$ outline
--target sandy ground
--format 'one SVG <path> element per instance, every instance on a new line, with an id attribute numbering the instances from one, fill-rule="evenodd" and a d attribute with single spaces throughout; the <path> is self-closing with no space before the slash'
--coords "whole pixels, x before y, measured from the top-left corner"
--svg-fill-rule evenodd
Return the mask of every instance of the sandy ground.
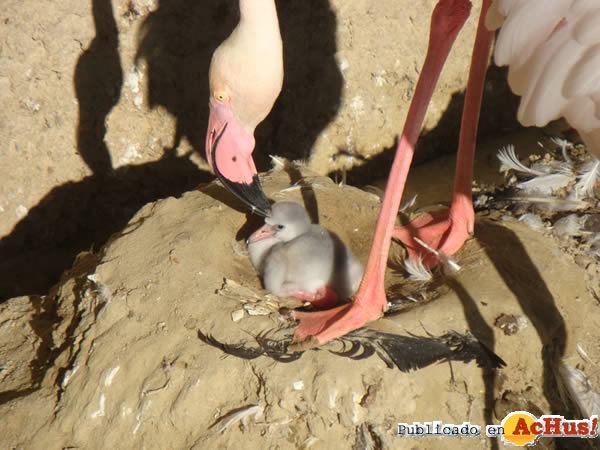
<path id="1" fill-rule="evenodd" d="M 243 240 L 261 224 L 218 185 L 197 185 L 211 180 L 200 153 L 206 121 L 206 71 L 212 50 L 235 26 L 235 0 L 203 2 L 140 0 L 91 1 L 7 0 L 0 13 L 0 179 L 0 418 L 3 448 L 466 448 L 495 448 L 503 444 L 485 437 L 404 439 L 395 435 L 398 422 L 497 423 L 512 410 L 581 416 L 582 412 L 561 391 L 560 367 L 577 368 L 591 383 L 587 396 L 598 401 L 600 353 L 600 269 L 596 239 L 600 230 L 599 187 L 574 211 L 515 201 L 515 181 L 498 173 L 497 149 L 512 142 L 527 165 L 549 151 L 548 164 L 563 158 L 548 136 L 565 136 L 564 126 L 483 140 L 478 149 L 475 190 L 478 212 L 475 235 L 455 258 L 462 268 L 456 275 L 437 270 L 430 284 L 413 281 L 403 267 L 403 247 L 394 243 L 386 283 L 389 300 L 418 299 L 415 305 L 372 325 L 400 335 L 470 331 L 508 364 L 494 373 L 472 364 L 438 364 L 409 374 L 389 368 L 376 356 L 356 361 L 328 352 L 341 348 L 339 342 L 286 363 L 263 356 L 249 361 L 230 356 L 198 339 L 199 330 L 224 343 L 253 345 L 260 332 L 292 324 L 276 311 L 290 302 L 265 294 L 246 256 Z M 390 149 L 401 127 L 425 48 L 425 33 L 433 0 L 413 2 L 399 10 L 396 1 L 278 1 L 286 58 L 286 85 L 273 112 L 257 132 L 259 168 L 268 170 L 270 152 L 306 161 L 308 168 L 276 170 L 263 177 L 265 190 L 273 200 L 296 199 L 323 225 L 337 232 L 365 262 L 380 204 L 379 197 L 391 159 Z M 418 157 L 453 151 L 474 26 L 474 14 L 462 31 L 432 103 Z M 447 156 L 413 168 L 404 199 L 418 193 L 417 208 L 449 201 L 453 156 Z M 500 133 L 514 124 L 514 102 L 497 70 L 487 77 L 481 131 Z M 581 448 L 581 441 L 543 439 L 539 446 Z M 586 158 L 580 148 L 568 148 L 577 174 Z M 569 235 L 564 225 L 571 213 L 582 226 Z M 564 203 L 575 179 L 555 194 Z M 362 187 L 338 186 L 331 178 Z"/>
<path id="2" fill-rule="evenodd" d="M 471 332 L 508 363 L 496 372 L 480 369 L 474 364 L 437 364 L 409 374 L 388 368 L 377 356 L 357 361 L 327 352 L 340 346 L 335 342 L 319 351 L 307 351 L 298 361 L 278 362 L 265 356 L 248 361 L 227 355 L 197 339 L 199 331 L 225 343 L 255 345 L 254 336 L 289 323 L 277 311 L 282 302 L 263 291 L 244 250 L 243 240 L 260 225 L 260 219 L 249 215 L 223 188 L 212 183 L 197 190 L 146 205 L 99 253 L 84 253 L 47 297 L 17 297 L 1 305 L 0 350 L 3 356 L 1 417 L 4 424 L 4 442 L 13 447 L 140 448 L 274 447 L 279 448 L 411 448 L 419 447 L 490 448 L 504 445 L 484 437 L 404 439 L 395 435 L 398 422 L 441 420 L 446 423 L 498 424 L 509 411 L 526 410 L 536 415 L 558 413 L 574 418 L 580 414 L 560 393 L 559 363 L 582 370 L 598 390 L 600 305 L 592 293 L 598 282 L 598 259 L 585 254 L 584 240 L 570 237 L 566 243 L 517 221 L 511 207 L 498 211 L 485 206 L 479 214 L 475 234 L 455 259 L 463 267 L 456 275 L 437 271 L 428 285 L 410 281 L 402 266 L 403 250 L 395 243 L 386 282 L 389 299 L 418 298 L 416 306 L 376 322 L 373 326 L 386 332 L 442 335 L 446 331 Z M 362 260 L 366 259 L 380 202 L 377 196 L 291 166 L 265 175 L 263 185 L 272 200 L 292 199 L 303 203 L 322 225 L 336 231 Z M 496 166 L 489 152 L 483 148 L 481 161 Z M 430 175 L 437 169 L 434 163 L 416 170 Z M 545 438 L 540 445 L 553 449 L 555 444 Z M 560 447 L 582 444 L 560 441 Z M 448 187 L 441 183 L 437 189 L 444 194 Z M 598 214 L 597 206 L 585 212 Z"/>

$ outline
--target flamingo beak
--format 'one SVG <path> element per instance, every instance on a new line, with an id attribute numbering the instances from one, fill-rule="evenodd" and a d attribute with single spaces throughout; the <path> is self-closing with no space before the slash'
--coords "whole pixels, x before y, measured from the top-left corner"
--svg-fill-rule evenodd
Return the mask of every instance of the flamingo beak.
<path id="1" fill-rule="evenodd" d="M 274 236 L 276 232 L 274 228 L 269 224 L 265 224 L 251 235 L 247 240 L 247 244 L 252 244 L 265 239 L 270 238 Z"/>
<path id="2" fill-rule="evenodd" d="M 243 128 L 236 119 L 228 103 L 220 103 L 215 105 L 211 104 L 206 143 L 206 157 L 212 170 L 224 186 L 255 213 L 265 217 L 270 214 L 271 206 L 262 189 L 258 175 L 252 156 L 255 144 L 254 137 Z"/>

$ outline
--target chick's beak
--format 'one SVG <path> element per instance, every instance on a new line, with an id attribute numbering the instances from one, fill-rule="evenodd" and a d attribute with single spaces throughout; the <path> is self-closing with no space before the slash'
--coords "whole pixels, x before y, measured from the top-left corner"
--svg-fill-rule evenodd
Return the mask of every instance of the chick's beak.
<path id="1" fill-rule="evenodd" d="M 257 242 L 274 236 L 275 232 L 274 228 L 270 224 L 266 224 L 260 228 L 251 235 L 247 240 L 247 244 L 252 244 Z"/>

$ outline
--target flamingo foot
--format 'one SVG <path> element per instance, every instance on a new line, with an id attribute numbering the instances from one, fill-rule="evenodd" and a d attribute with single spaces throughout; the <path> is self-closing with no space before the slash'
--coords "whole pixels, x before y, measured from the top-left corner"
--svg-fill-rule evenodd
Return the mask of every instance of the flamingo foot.
<path id="1" fill-rule="evenodd" d="M 383 280 L 376 276 L 369 277 L 365 276 L 355 298 L 354 302 L 323 311 L 311 312 L 292 311 L 292 317 L 300 322 L 294 337 L 297 349 L 304 349 L 319 345 L 346 334 L 363 326 L 367 323 L 376 320 L 382 316 L 387 303 L 383 287 Z"/>
<path id="2" fill-rule="evenodd" d="M 474 225 L 474 213 L 471 205 L 469 211 L 463 211 L 462 215 L 453 213 L 451 208 L 430 213 L 425 213 L 419 216 L 407 225 L 402 227 L 396 227 L 393 232 L 393 237 L 401 241 L 407 249 L 410 259 L 414 261 L 421 259 L 425 268 L 432 268 L 442 262 L 438 256 L 418 242 L 415 238 L 420 240 L 438 252 L 446 256 L 451 256 L 458 251 L 472 234 Z"/>

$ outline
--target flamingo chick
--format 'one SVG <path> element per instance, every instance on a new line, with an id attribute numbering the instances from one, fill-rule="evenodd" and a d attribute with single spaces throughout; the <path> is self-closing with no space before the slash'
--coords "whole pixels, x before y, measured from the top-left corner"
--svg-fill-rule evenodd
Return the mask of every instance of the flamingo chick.
<path id="1" fill-rule="evenodd" d="M 347 299 L 357 290 L 363 275 L 363 266 L 336 234 L 320 226 L 311 223 L 308 215 L 302 206 L 293 202 L 279 202 L 272 205 L 272 216 L 265 218 L 265 225 L 252 234 L 248 240 L 248 250 L 251 261 L 257 272 L 262 275 L 265 288 L 280 297 L 289 296 L 311 302 L 313 306 L 323 308 L 335 306 L 339 299 Z"/>
<path id="2" fill-rule="evenodd" d="M 256 168 L 252 156 L 255 145 L 254 129 L 268 115 L 281 91 L 283 80 L 283 54 L 277 14 L 274 0 L 239 0 L 240 22 L 231 34 L 214 52 L 209 69 L 210 109 L 206 143 L 206 157 L 211 168 L 227 189 L 253 210 L 266 216 L 271 206 L 261 188 Z"/>

